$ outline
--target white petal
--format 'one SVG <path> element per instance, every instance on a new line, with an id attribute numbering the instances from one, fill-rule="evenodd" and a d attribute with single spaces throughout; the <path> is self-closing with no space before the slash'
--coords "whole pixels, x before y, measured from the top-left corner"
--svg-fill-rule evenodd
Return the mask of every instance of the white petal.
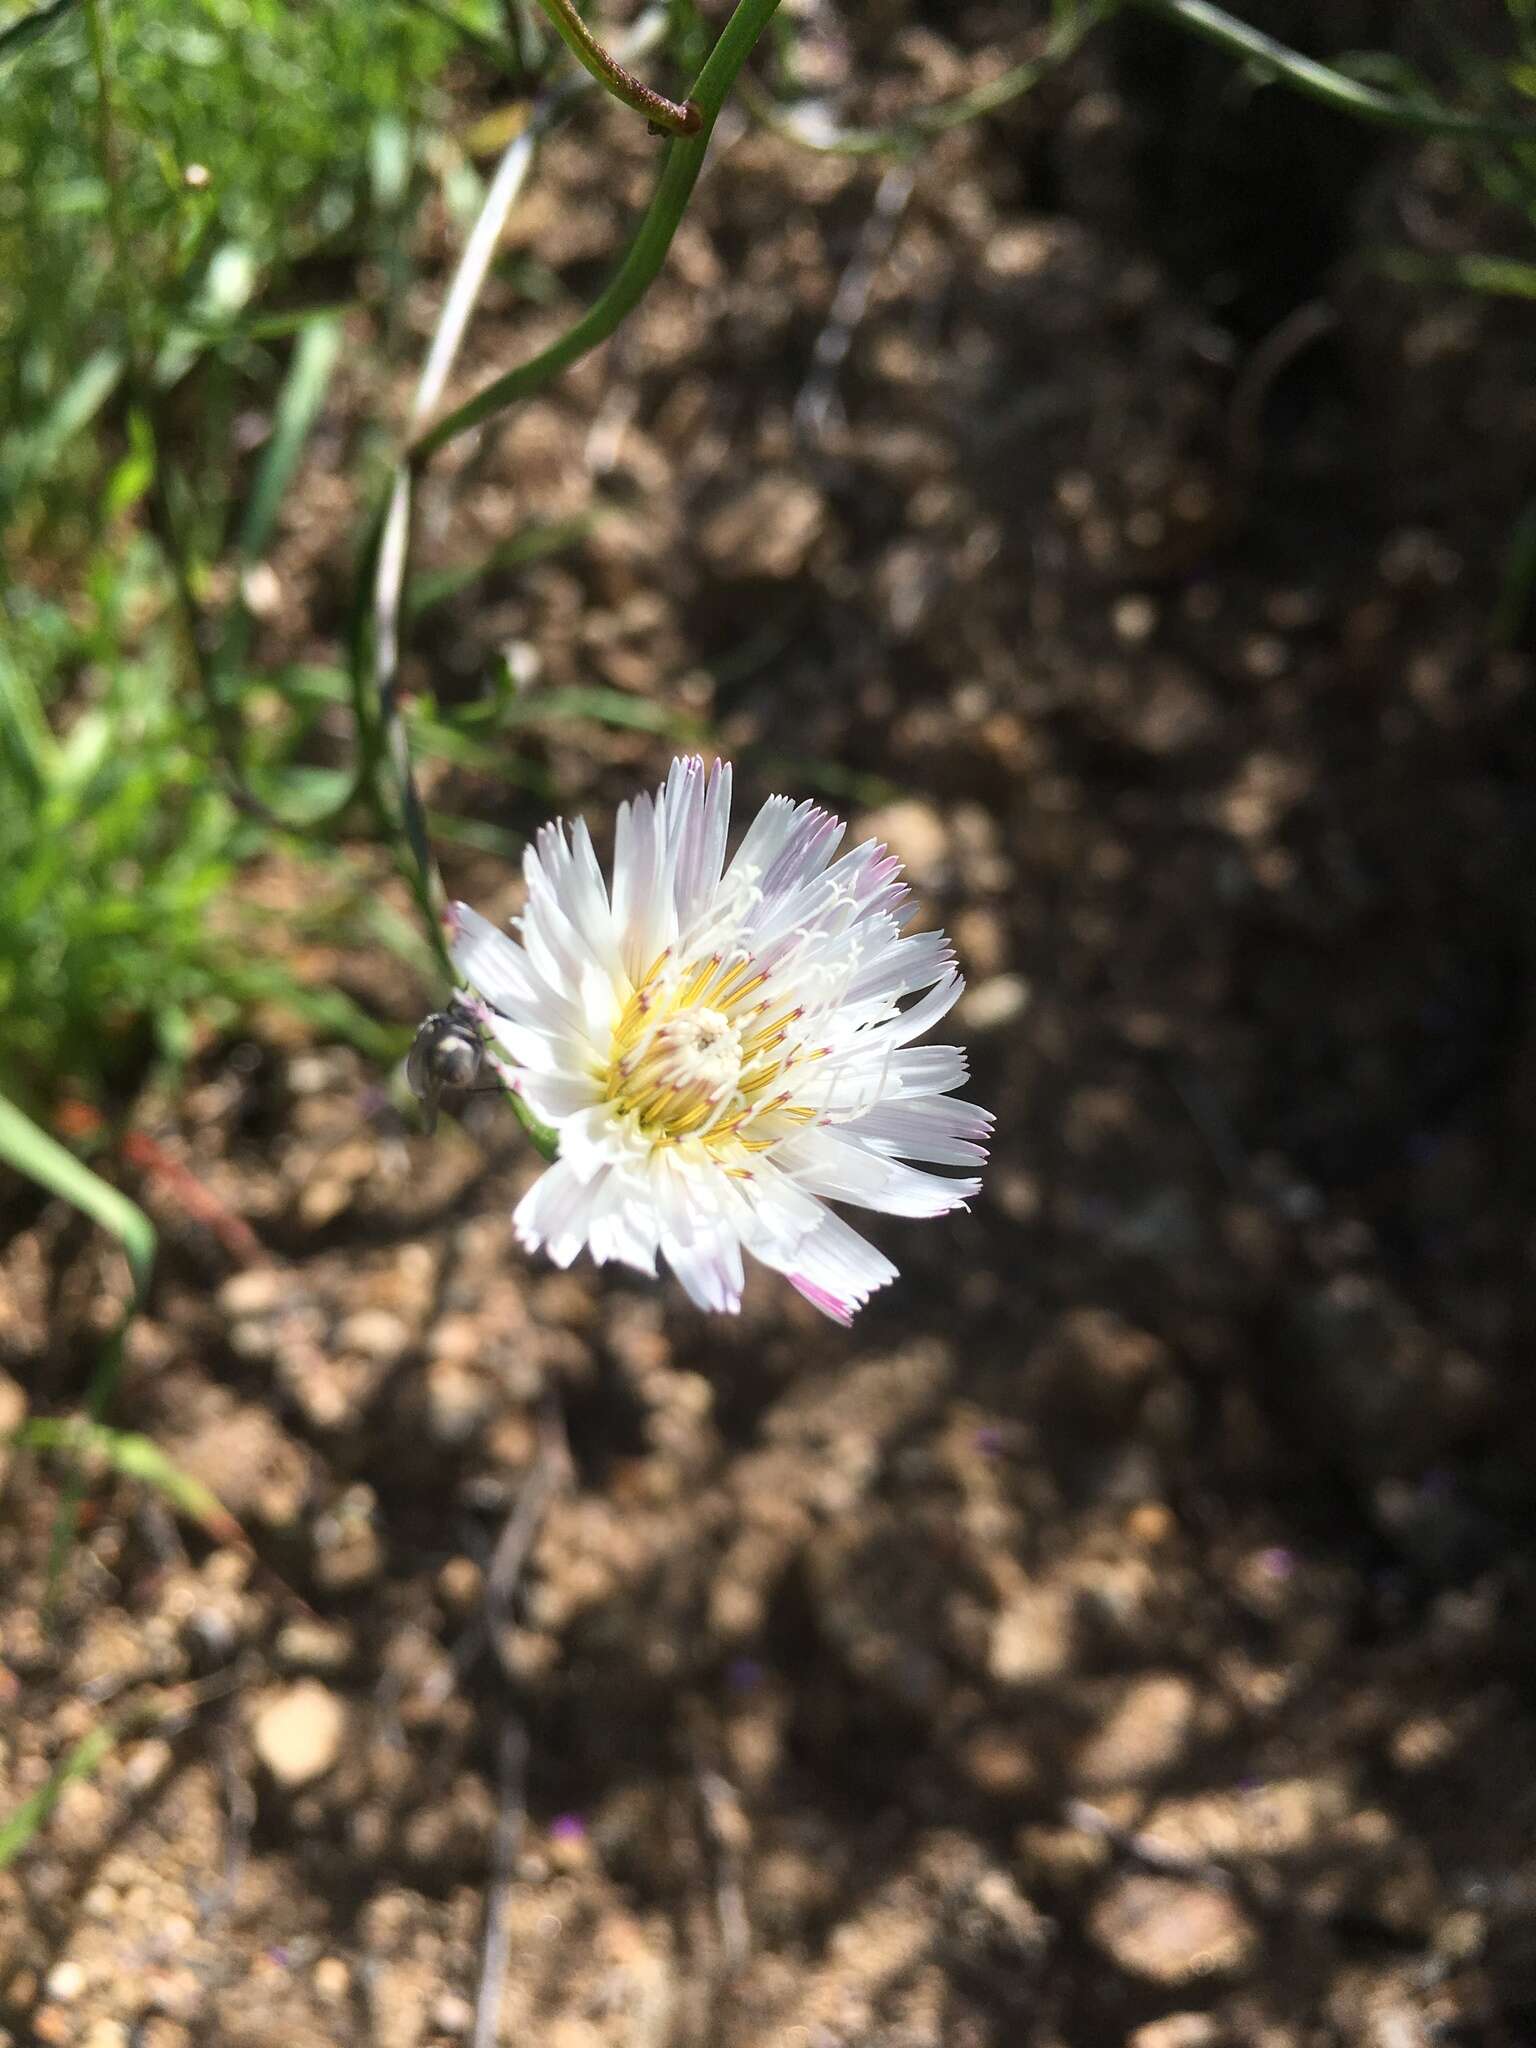
<path id="1" fill-rule="evenodd" d="M 848 1325 L 857 1309 L 865 1305 L 870 1294 L 898 1277 L 895 1265 L 832 1211 L 822 1208 L 816 1228 L 786 1257 L 760 1255 L 767 1264 L 782 1272 L 804 1296 L 834 1320 Z"/>
<path id="2" fill-rule="evenodd" d="M 893 1000 L 919 989 L 929 988 L 954 966 L 953 948 L 943 932 L 926 932 L 896 938 L 871 953 L 850 981 L 846 1000 L 855 1002 L 877 997 Z"/>
<path id="3" fill-rule="evenodd" d="M 944 1017 L 964 992 L 965 984 L 961 974 L 952 971 L 909 1009 L 900 1013 L 896 1021 L 882 1034 L 888 1044 L 902 1046 L 923 1035 Z"/>
<path id="4" fill-rule="evenodd" d="M 679 930 L 686 931 L 708 908 L 720 884 L 729 824 L 732 771 L 717 760 L 706 776 L 702 758 L 694 757 L 686 763 L 675 762 L 668 784 L 668 829 L 672 855 L 673 895 Z"/>
<path id="5" fill-rule="evenodd" d="M 624 1164 L 630 1145 L 608 1102 L 598 1100 L 562 1122 L 559 1132 L 561 1161 L 568 1164 L 579 1179 L 585 1182 L 604 1169 Z"/>
<path id="6" fill-rule="evenodd" d="M 600 1084 L 592 1077 L 537 1074 L 525 1069 L 516 1070 L 517 1091 L 532 1113 L 541 1122 L 562 1130 L 565 1120 L 588 1108 L 601 1095 Z"/>
<path id="7" fill-rule="evenodd" d="M 696 1306 L 717 1313 L 739 1313 L 744 1277 L 739 1240 L 722 1231 L 683 1243 L 662 1235 L 661 1252 Z"/>
<path id="8" fill-rule="evenodd" d="M 947 1179 L 866 1150 L 856 1140 L 835 1129 L 821 1128 L 803 1132 L 775 1149 L 775 1162 L 805 1190 L 826 1199 L 908 1217 L 934 1217 L 960 1206 L 979 1191 L 979 1179 Z"/>
<path id="9" fill-rule="evenodd" d="M 973 1104 L 942 1097 L 903 1102 L 884 1102 L 841 1127 L 876 1152 L 954 1166 L 987 1160 L 986 1144 L 995 1123 L 991 1113 Z"/>
<path id="10" fill-rule="evenodd" d="M 513 1222 L 520 1241 L 529 1252 L 543 1249 L 556 1265 L 568 1267 L 587 1243 L 589 1223 L 603 1193 L 603 1176 L 583 1183 L 564 1160 L 557 1160 L 535 1183 L 515 1209 Z"/>
<path id="11" fill-rule="evenodd" d="M 969 1077 L 968 1057 L 962 1048 L 941 1045 L 906 1048 L 896 1053 L 889 1063 L 884 1099 L 891 1101 L 918 1096 L 947 1094 L 964 1085 Z"/>
<path id="12" fill-rule="evenodd" d="M 526 955 L 516 942 L 468 905 L 455 902 L 450 915 L 450 951 L 459 974 L 493 1006 L 508 1012 L 537 998 L 537 992 Z"/>
<path id="13" fill-rule="evenodd" d="M 496 1038 L 516 1064 L 538 1074 L 576 1076 L 587 1071 L 582 1056 L 590 1054 L 585 1041 L 574 1041 L 570 1033 L 540 1029 L 514 1023 L 496 1011 L 491 1016 L 491 1028 Z"/>
<path id="14" fill-rule="evenodd" d="M 673 938 L 671 892 L 663 887 L 664 819 L 657 818 L 661 799 L 643 795 L 619 807 L 616 829 L 613 884 L 613 912 L 622 961 L 631 981 L 638 985 L 661 951 Z"/>
<path id="15" fill-rule="evenodd" d="M 540 916 L 550 903 L 557 906 L 565 923 L 586 956 L 600 965 L 611 978 L 620 970 L 619 952 L 607 892 L 586 825 L 578 819 L 567 842 L 564 825 L 558 821 L 540 828 L 533 848 L 525 853 L 524 868 L 529 881 L 531 915 Z"/>
<path id="16" fill-rule="evenodd" d="M 843 826 L 817 805 L 809 801 L 796 805 L 784 797 L 771 797 L 755 818 L 728 871 L 728 876 L 751 874 L 762 902 L 769 903 L 794 891 L 803 881 L 819 872 L 832 857 L 843 834 Z"/>
<path id="17" fill-rule="evenodd" d="M 637 1189 L 620 1173 L 608 1175 L 604 1197 L 594 1214 L 589 1233 L 591 1253 L 599 1265 L 614 1260 L 655 1278 L 659 1231 L 656 1215 L 642 1188 Z"/>

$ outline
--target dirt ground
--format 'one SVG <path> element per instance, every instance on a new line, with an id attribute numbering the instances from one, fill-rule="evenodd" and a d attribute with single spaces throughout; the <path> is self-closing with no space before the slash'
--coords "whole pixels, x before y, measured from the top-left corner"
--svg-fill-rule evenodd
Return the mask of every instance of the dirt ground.
<path id="1" fill-rule="evenodd" d="M 1244 97 L 1224 61 L 1129 21 L 1008 113 L 935 144 L 914 174 L 802 155 L 730 118 L 667 277 L 622 340 L 444 471 L 424 496 L 424 562 L 462 561 L 531 522 L 599 512 L 569 549 L 469 590 L 416 635 L 410 678 L 462 703 L 511 644 L 534 691 L 598 681 L 709 724 L 747 785 L 831 796 L 907 856 L 926 912 L 953 931 L 972 984 L 957 1019 L 999 1136 L 984 1198 L 950 1222 L 874 1226 L 904 1275 L 845 1335 L 761 1274 L 739 1322 L 707 1321 L 673 1287 L 530 1265 L 507 1218 L 537 1164 L 494 1102 L 419 1136 L 359 1058 L 272 1032 L 210 1050 L 181 1100 L 143 1102 L 138 1121 L 256 1236 L 259 1257 L 195 1218 L 166 1174 L 130 1177 L 168 1243 L 116 1413 L 217 1489 L 253 1546 L 214 1544 L 135 1488 L 98 1486 L 52 1632 L 39 1618 L 58 1475 L 19 1465 L 0 1504 L 0 1814 L 94 1726 L 122 1714 L 121 1739 L 0 1883 L 0 2042 L 108 2048 L 444 2048 L 472 2039 L 477 1998 L 518 2048 L 1512 2048 L 1536 2041 L 1536 1729 L 1532 1483 L 1533 688 L 1528 644 L 1490 639 L 1536 420 L 1528 312 L 1386 282 L 1382 250 L 1480 247 L 1491 231 L 1474 179 L 1447 150 L 1368 138 L 1295 101 Z M 591 109 L 549 151 L 470 349 L 478 372 L 511 363 L 593 289 L 653 163 L 637 123 Z M 394 369 L 377 368 L 373 307 L 283 549 L 266 654 L 332 649 L 347 597 L 352 461 L 369 415 L 398 404 L 441 283 L 434 271 L 393 315 Z M 68 1214 L 11 1197 L 0 1279 L 0 1393 L 51 1414 L 78 1403 L 117 1268 Z M 520 832 L 557 807 L 594 819 L 666 766 L 666 740 L 570 723 L 517 737 L 525 790 L 436 763 L 433 804 Z M 890 7 L 815 63 L 879 69 L 874 115 L 980 77 L 1014 10 L 976 5 L 921 33 Z M 408 1022 L 429 1003 L 377 960 L 313 963 Z M 494 915 L 517 908 L 511 867 L 450 848 L 450 884 Z M 843 363 L 824 342 L 840 277 L 864 256 L 874 275 Z"/>

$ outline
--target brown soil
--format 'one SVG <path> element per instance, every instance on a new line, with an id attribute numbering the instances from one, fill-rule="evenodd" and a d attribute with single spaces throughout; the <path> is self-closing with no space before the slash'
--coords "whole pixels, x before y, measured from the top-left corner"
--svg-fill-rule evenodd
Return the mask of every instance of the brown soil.
<path id="1" fill-rule="evenodd" d="M 176 1104 L 145 1104 L 140 1121 L 256 1234 L 262 1262 L 241 1269 L 163 1175 L 134 1182 L 168 1237 L 152 1315 L 139 1326 L 116 1418 L 209 1482 L 254 1546 L 217 1545 L 124 1485 L 94 1494 L 51 1630 L 41 1620 L 55 1477 L 28 1464 L 0 1503 L 0 1813 L 32 1792 L 77 1738 L 118 1711 L 137 1720 L 0 1883 L 0 2040 L 87 2048 L 447 2048 L 473 2032 L 489 1889 L 507 1934 L 498 2040 L 541 2048 L 1509 2048 L 1536 2038 L 1530 662 L 1523 648 L 1489 649 L 1510 524 L 1528 478 L 1536 377 L 1527 320 L 1470 299 L 1410 295 L 1381 281 L 1375 254 L 1431 229 L 1442 247 L 1490 232 L 1468 175 L 1445 153 L 1367 140 L 1293 101 L 1244 101 L 1229 68 L 1127 22 L 1031 101 L 935 146 L 923 160 L 830 395 L 813 370 L 838 278 L 871 221 L 878 168 L 816 160 L 732 124 L 663 283 L 620 342 L 457 465 L 425 499 L 429 566 L 504 540 L 527 521 L 600 513 L 564 553 L 481 584 L 420 629 L 412 677 L 463 702 L 483 689 L 497 650 L 516 640 L 537 653 L 536 689 L 599 681 L 708 722 L 747 784 L 834 794 L 909 857 L 926 910 L 955 932 L 973 991 L 958 1013 L 1000 1139 L 985 1196 L 970 1215 L 877 1229 L 903 1280 L 845 1336 L 761 1277 L 738 1323 L 696 1316 L 673 1288 L 532 1267 L 511 1242 L 509 1210 L 537 1168 L 492 1103 L 414 1136 L 351 1054 L 266 1039 L 219 1050 Z M 549 150 L 473 350 L 479 372 L 511 362 L 589 292 L 642 190 L 653 149 L 623 114 L 597 113 Z M 0 1362 L 42 1414 L 76 1406 L 116 1275 L 86 1231 L 57 1209 L 24 1208 L 0 1264 Z M 359 347 L 341 411 L 327 422 L 304 518 L 277 559 L 272 654 L 326 645 L 345 593 L 351 494 L 338 480 L 360 422 L 401 387 L 436 284 L 398 309 L 397 376 Z M 526 791 L 460 769 L 433 770 L 433 803 L 520 832 L 555 805 L 601 826 L 666 743 L 583 723 L 516 741 Z M 975 76 L 1012 9 L 973 6 L 939 35 L 891 29 L 903 10 L 870 9 L 894 106 Z M 461 854 L 450 880 L 490 913 L 515 907 L 509 869 Z M 338 970 L 360 990 L 388 987 L 364 959 Z"/>

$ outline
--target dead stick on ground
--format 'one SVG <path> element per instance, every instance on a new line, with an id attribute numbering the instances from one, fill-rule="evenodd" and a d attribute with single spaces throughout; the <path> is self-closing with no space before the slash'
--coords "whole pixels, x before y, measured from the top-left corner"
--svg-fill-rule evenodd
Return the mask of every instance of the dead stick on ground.
<path id="1" fill-rule="evenodd" d="M 720 1772 L 702 1766 L 696 1773 L 696 1786 L 714 1863 L 716 1916 L 720 1947 L 720 1989 L 730 1984 L 744 1968 L 750 1953 L 750 1924 L 746 1908 L 743 1883 L 743 1856 L 749 1828 L 735 1789 Z"/>
<path id="2" fill-rule="evenodd" d="M 872 208 L 854 253 L 839 281 L 827 321 L 814 344 L 812 368 L 793 408 L 796 429 L 812 442 L 819 441 L 838 406 L 837 382 L 855 336 L 866 315 L 875 280 L 892 247 L 914 186 L 915 167 L 905 160 L 887 169 L 876 189 Z"/>
<path id="3" fill-rule="evenodd" d="M 499 1812 L 494 1842 L 474 2025 L 473 2048 L 496 2048 L 499 2017 L 509 1954 L 508 1907 L 525 1829 L 528 1740 L 522 1719 L 512 1714 L 503 1726 L 498 1749 Z"/>
<path id="4" fill-rule="evenodd" d="M 529 1748 L 526 1725 L 516 1703 L 522 1680 L 510 1652 L 508 1634 L 515 1621 L 517 1594 L 547 1509 L 569 1472 L 569 1457 L 560 1410 L 551 1397 L 541 1415 L 539 1455 L 503 1527 L 487 1574 L 483 1630 L 475 1646 L 487 1636 L 512 1695 L 506 1703 L 498 1748 L 499 1809 L 486 1902 L 473 2048 L 495 2048 L 509 1949 L 508 1908 L 526 1824 L 526 1782 Z"/>
<path id="5" fill-rule="evenodd" d="M 486 1579 L 485 1616 L 493 1650 L 507 1675 L 516 1684 L 519 1676 L 509 1663 L 501 1637 L 515 1619 L 514 1608 L 521 1581 L 549 1504 L 569 1475 L 569 1455 L 558 1405 L 551 1398 L 540 1415 L 538 1455 L 498 1539 Z"/>

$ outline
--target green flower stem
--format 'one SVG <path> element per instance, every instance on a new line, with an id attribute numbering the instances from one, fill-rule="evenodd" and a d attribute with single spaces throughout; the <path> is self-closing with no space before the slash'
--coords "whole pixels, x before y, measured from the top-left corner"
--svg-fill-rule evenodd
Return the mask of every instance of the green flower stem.
<path id="1" fill-rule="evenodd" d="M 359 722 L 364 768 L 375 770 L 381 746 L 390 766 L 389 793 L 376 773 L 371 783 L 388 837 L 399 825 L 410 854 L 401 862 L 446 979 L 455 978 L 444 935 L 447 902 L 414 772 L 399 690 L 401 615 L 411 533 L 417 466 L 407 459 L 397 464 L 370 558 L 372 577 L 371 635 L 352 671 L 357 682 L 370 664 L 371 690 L 362 692 L 377 708 L 377 721 Z M 411 412 L 411 428 L 421 426 L 439 406 L 509 215 L 525 183 L 542 138 L 580 94 L 565 88 L 534 109 L 501 158 L 457 266 L 418 381 Z M 665 13 L 654 7 L 636 23 L 629 46 L 638 52 L 650 48 L 665 30 Z"/>
<path id="2" fill-rule="evenodd" d="M 1355 118 L 1417 134 L 1444 134 L 1476 139 L 1536 142 L 1536 124 L 1487 118 L 1427 101 L 1419 102 L 1385 93 L 1289 48 L 1207 0 L 1135 0 L 1138 5 L 1188 29 L 1317 101 Z"/>
<path id="3" fill-rule="evenodd" d="M 606 51 L 590 31 L 570 0 L 538 0 L 539 5 L 577 61 L 616 99 L 647 116 L 652 127 L 677 136 L 698 133 L 704 123 L 700 110 L 692 100 L 679 104 L 652 90 Z"/>
<path id="4" fill-rule="evenodd" d="M 661 268 L 702 166 L 715 120 L 741 68 L 778 6 L 778 0 L 740 0 L 699 74 L 690 97 L 701 113 L 698 133 L 674 137 L 668 144 L 656 193 L 618 272 L 588 312 L 543 352 L 501 376 L 417 436 L 408 448 L 411 461 L 419 464 L 452 439 L 550 384 L 560 373 L 610 336 L 640 301 Z"/>

